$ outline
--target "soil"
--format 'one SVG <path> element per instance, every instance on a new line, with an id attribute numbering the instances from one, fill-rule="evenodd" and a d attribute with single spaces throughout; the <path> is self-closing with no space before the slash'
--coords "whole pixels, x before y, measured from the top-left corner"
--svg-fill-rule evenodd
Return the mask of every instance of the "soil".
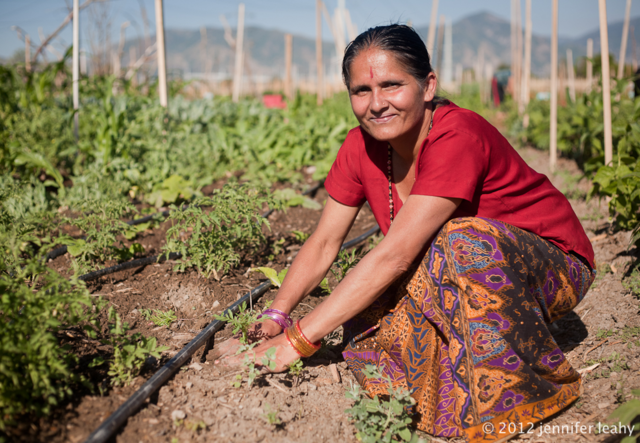
<path id="1" fill-rule="evenodd" d="M 200 351 L 132 417 L 112 440 L 125 443 L 210 441 L 303 442 L 307 441 L 356 442 L 355 429 L 344 412 L 353 403 L 344 396 L 351 383 L 356 383 L 341 356 L 340 328 L 328 339 L 329 347 L 305 361 L 304 374 L 298 380 L 283 374 L 259 376 L 251 388 L 231 386 L 234 374 L 222 374 Z M 615 442 L 623 437 L 609 433 L 581 432 L 573 427 L 577 422 L 589 426 L 599 422 L 612 423 L 606 418 L 617 406 L 631 397 L 631 390 L 640 388 L 640 334 L 639 301 L 621 284 L 638 255 L 636 250 L 627 251 L 630 232 L 610 232 L 606 203 L 585 199 L 590 185 L 572 161 L 560 159 L 557 173 L 549 173 L 547 153 L 526 147 L 520 149 L 521 156 L 536 170 L 547 175 L 555 185 L 567 195 L 594 246 L 599 272 L 596 282 L 574 312 L 550 326 L 554 336 L 574 367 L 583 370 L 584 395 L 567 409 L 514 439 L 534 442 L 579 441 Z M 219 280 L 202 278 L 196 271 L 173 272 L 173 263 L 165 262 L 110 275 L 88 284 L 92 294 L 103 296 L 131 326 L 133 331 L 157 338 L 159 344 L 169 346 L 160 361 L 148 361 L 142 373 L 131 386 L 111 388 L 99 382 L 105 376 L 98 371 L 91 373 L 91 380 L 104 388 L 103 394 L 82 392 L 50 417 L 8 428 L 10 439 L 18 441 L 82 442 L 163 364 L 212 320 L 213 316 L 265 279 L 261 274 L 247 271 L 252 267 L 267 265 L 279 270 L 289 265 L 299 247 L 290 234 L 294 230 L 312 233 L 321 212 L 297 207 L 268 216 L 272 227 L 270 243 L 285 237 L 284 249 L 267 264 L 268 250 L 245 258 L 242 266 Z M 63 338 L 81 357 L 80 366 L 109 349 L 70 329 Z M 169 328 L 157 327 L 142 317 L 141 309 L 174 310 L 179 320 Z M 136 241 L 142 243 L 149 255 L 160 252 L 166 225 L 140 234 Z M 373 216 L 365 206 L 348 237 L 352 238 L 375 226 Z M 303 300 L 292 316 L 301 318 L 326 297 L 319 289 Z M 66 273 L 71 262 L 67 254 L 49 263 L 56 269 Z M 228 327 L 215 334 L 218 343 L 231 335 Z M 260 307 L 276 296 L 272 289 L 256 304 Z M 277 412 L 281 424 L 269 424 L 267 414 Z M 326 191 L 320 190 L 314 198 L 321 203 L 327 198 Z M 431 441 L 461 441 L 431 437 Z"/>

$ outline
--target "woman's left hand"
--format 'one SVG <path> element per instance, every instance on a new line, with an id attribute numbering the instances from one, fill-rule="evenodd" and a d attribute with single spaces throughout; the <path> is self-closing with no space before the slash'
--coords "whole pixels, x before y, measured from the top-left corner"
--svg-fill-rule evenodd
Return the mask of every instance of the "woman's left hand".
<path id="1" fill-rule="evenodd" d="M 296 351 L 292 347 L 287 340 L 283 332 L 277 336 L 262 343 L 250 350 L 244 352 L 238 355 L 223 358 L 214 362 L 215 365 L 219 365 L 228 369 L 236 368 L 241 369 L 246 352 L 251 357 L 255 356 L 254 362 L 256 366 L 261 368 L 262 371 L 266 373 L 270 372 L 275 373 L 286 371 L 291 363 L 300 358 Z M 275 359 L 276 367 L 272 370 L 263 365 L 262 360 L 268 350 L 274 347 L 276 348 Z"/>

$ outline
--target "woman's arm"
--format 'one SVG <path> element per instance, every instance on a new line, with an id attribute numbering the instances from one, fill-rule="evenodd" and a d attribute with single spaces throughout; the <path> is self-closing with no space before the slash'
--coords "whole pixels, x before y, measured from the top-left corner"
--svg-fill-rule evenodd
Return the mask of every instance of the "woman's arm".
<path id="1" fill-rule="evenodd" d="M 368 253 L 337 287 L 328 298 L 301 321 L 301 328 L 306 337 L 312 342 L 316 342 L 339 326 L 365 309 L 378 297 L 398 278 L 406 272 L 422 250 L 429 239 L 433 237 L 459 206 L 461 200 L 419 195 L 410 195 L 395 219 L 386 237 L 372 251 Z"/>

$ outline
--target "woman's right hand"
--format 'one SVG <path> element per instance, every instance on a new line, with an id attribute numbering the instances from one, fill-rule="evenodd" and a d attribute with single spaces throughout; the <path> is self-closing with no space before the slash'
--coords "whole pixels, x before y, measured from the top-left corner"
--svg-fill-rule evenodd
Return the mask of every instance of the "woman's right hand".
<path id="1" fill-rule="evenodd" d="M 248 340 L 249 344 L 256 343 L 261 341 L 270 339 L 282 333 L 283 331 L 279 325 L 270 319 L 266 319 L 263 321 L 254 323 L 250 328 L 248 334 Z M 219 344 L 215 344 L 213 349 L 207 354 L 207 360 L 219 360 L 219 359 L 235 355 L 241 346 L 240 339 L 241 334 L 236 334 L 236 335 Z"/>

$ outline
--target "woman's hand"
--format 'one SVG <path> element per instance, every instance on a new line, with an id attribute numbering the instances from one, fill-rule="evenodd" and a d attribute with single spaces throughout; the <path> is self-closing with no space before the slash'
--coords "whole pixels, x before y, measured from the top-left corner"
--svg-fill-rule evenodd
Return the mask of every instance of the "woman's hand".
<path id="1" fill-rule="evenodd" d="M 276 336 L 282 332 L 282 328 L 276 323 L 269 319 L 265 319 L 264 321 L 254 323 L 250 328 L 248 334 L 248 343 L 250 344 L 269 339 Z M 206 359 L 211 360 L 217 360 L 226 356 L 235 355 L 240 348 L 241 344 L 239 339 L 241 334 L 238 334 L 221 343 L 216 345 L 208 354 Z"/>
<path id="2" fill-rule="evenodd" d="M 290 364 L 299 358 L 299 356 L 289 343 L 284 334 L 280 334 L 275 337 L 265 341 L 256 347 L 241 354 L 230 356 L 217 360 L 214 364 L 223 366 L 227 369 L 241 368 L 246 352 L 252 358 L 255 354 L 254 362 L 256 366 L 260 368 L 263 373 L 274 373 L 283 372 L 287 370 Z M 275 359 L 276 367 L 272 370 L 262 364 L 262 359 L 265 355 L 267 350 L 276 347 Z"/>

